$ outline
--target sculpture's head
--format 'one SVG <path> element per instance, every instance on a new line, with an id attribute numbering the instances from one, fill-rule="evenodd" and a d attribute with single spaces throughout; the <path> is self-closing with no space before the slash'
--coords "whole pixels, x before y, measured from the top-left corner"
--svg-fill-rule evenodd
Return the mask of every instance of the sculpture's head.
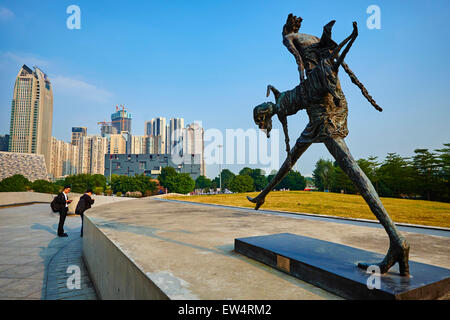
<path id="1" fill-rule="evenodd" d="M 272 117 L 274 114 L 275 106 L 276 105 L 270 102 L 265 102 L 255 107 L 253 111 L 254 120 L 255 122 L 261 130 L 264 130 L 268 138 L 270 137 L 270 132 L 272 128 Z"/>

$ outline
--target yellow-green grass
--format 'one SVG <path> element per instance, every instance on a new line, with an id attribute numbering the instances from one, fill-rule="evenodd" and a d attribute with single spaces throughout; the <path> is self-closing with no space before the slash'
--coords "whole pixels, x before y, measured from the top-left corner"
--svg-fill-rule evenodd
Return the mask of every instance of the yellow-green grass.
<path id="1" fill-rule="evenodd" d="M 267 196 L 264 204 L 260 209 L 276 210 L 307 213 L 376 220 L 363 198 L 358 195 L 352 195 L 332 193 L 300 191 L 274 191 Z M 443 227 L 450 228 L 450 203 L 446 203 L 429 201 L 388 198 L 381 198 L 382 202 L 392 218 L 396 222 Z M 240 194 L 207 195 L 185 196 L 168 196 L 167 199 L 171 199 L 243 207 L 251 208 L 255 206 L 246 199 L 247 194 L 253 198 L 258 193 L 238 193 Z"/>

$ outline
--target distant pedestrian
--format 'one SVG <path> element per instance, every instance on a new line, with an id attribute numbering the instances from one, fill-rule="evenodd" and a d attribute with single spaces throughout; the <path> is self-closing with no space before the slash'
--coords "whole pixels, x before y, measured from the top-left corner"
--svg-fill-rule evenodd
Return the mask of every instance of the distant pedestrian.
<path id="1" fill-rule="evenodd" d="M 76 208 L 75 213 L 81 216 L 81 221 L 82 223 L 81 228 L 81 232 L 80 236 L 83 237 L 84 214 L 85 211 L 90 208 L 94 203 L 94 199 L 91 198 L 91 197 L 93 193 L 92 189 L 88 189 L 83 196 L 81 196 L 78 203 Z"/>
<path id="2" fill-rule="evenodd" d="M 58 194 L 54 201 L 58 209 L 58 211 L 60 215 L 57 233 L 59 237 L 67 237 L 68 235 L 64 231 L 64 226 L 65 220 L 68 212 L 68 208 L 69 204 L 73 201 L 68 199 L 68 195 L 71 191 L 71 187 L 69 186 L 65 186 L 62 192 Z"/>

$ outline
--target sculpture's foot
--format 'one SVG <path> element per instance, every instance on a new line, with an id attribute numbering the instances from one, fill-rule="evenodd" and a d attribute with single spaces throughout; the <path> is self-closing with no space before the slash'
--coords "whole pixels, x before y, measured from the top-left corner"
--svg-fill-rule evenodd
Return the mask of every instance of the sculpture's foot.
<path id="1" fill-rule="evenodd" d="M 410 247 L 406 240 L 402 239 L 398 244 L 391 244 L 388 252 L 382 262 L 378 263 L 359 263 L 357 267 L 367 270 L 371 266 L 378 266 L 380 269 L 380 273 L 386 273 L 397 261 L 399 264 L 400 275 L 405 276 L 409 276 L 409 253 Z"/>
<path id="2" fill-rule="evenodd" d="M 247 198 L 250 202 L 255 203 L 256 203 L 255 210 L 257 210 L 263 205 L 265 201 L 263 197 L 260 197 L 258 196 L 254 198 L 252 198 L 248 196 L 247 197 Z"/>

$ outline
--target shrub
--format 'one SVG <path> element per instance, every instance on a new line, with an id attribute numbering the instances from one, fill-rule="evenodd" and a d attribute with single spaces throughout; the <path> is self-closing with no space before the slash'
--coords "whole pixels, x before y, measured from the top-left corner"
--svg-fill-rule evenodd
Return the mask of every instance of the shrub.
<path id="1" fill-rule="evenodd" d="M 199 176 L 195 181 L 195 188 L 198 189 L 203 189 L 210 188 L 212 184 L 212 181 L 208 178 L 204 176 Z"/>
<path id="2" fill-rule="evenodd" d="M 17 174 L 10 177 L 3 179 L 0 183 L 0 192 L 16 192 L 27 191 L 31 185 L 32 183 L 26 178 L 23 175 Z"/>
<path id="3" fill-rule="evenodd" d="M 116 193 L 117 198 L 118 197 L 122 197 L 122 191 L 121 193 L 120 191 Z"/>
<path id="4" fill-rule="evenodd" d="M 142 193 L 140 191 L 136 191 L 132 192 L 128 191 L 129 192 L 126 192 L 125 196 L 128 197 L 138 198 L 142 197 Z"/>
<path id="5" fill-rule="evenodd" d="M 97 187 L 102 187 L 104 190 L 106 187 L 106 179 L 103 175 L 97 174 L 92 175 L 88 174 L 78 174 L 76 175 L 72 175 L 65 178 L 57 181 L 56 183 L 62 186 L 67 185 L 71 185 L 71 191 L 77 193 L 84 193 L 87 189 L 91 188 L 93 189 Z"/>
<path id="6" fill-rule="evenodd" d="M 146 190 L 156 190 L 156 184 L 151 178 L 146 176 L 142 174 L 143 175 L 137 175 L 133 177 L 128 176 L 124 176 L 112 175 L 111 182 L 111 187 L 115 193 L 119 191 L 123 193 L 137 191 L 139 191 L 144 194 Z"/>
<path id="7" fill-rule="evenodd" d="M 34 192 L 47 193 L 53 194 L 59 192 L 59 186 L 56 185 L 48 181 L 44 180 L 37 180 L 32 183 L 31 188 L 32 188 Z"/>
<path id="8" fill-rule="evenodd" d="M 155 192 L 150 190 L 147 190 L 145 191 L 143 196 L 145 197 L 152 196 L 154 193 L 155 195 Z"/>
<path id="9" fill-rule="evenodd" d="M 165 185 L 163 185 L 163 186 L 168 188 L 169 192 L 176 193 L 185 194 L 189 193 L 193 191 L 195 187 L 195 181 L 191 178 L 189 174 L 185 173 L 178 173 L 174 176 L 166 177 L 165 181 Z"/>
<path id="10" fill-rule="evenodd" d="M 95 187 L 93 190 L 96 195 L 102 195 L 103 193 L 103 187 Z"/>
<path id="11" fill-rule="evenodd" d="M 112 189 L 107 189 L 106 188 L 105 193 L 107 196 L 111 196 L 113 193 Z"/>

